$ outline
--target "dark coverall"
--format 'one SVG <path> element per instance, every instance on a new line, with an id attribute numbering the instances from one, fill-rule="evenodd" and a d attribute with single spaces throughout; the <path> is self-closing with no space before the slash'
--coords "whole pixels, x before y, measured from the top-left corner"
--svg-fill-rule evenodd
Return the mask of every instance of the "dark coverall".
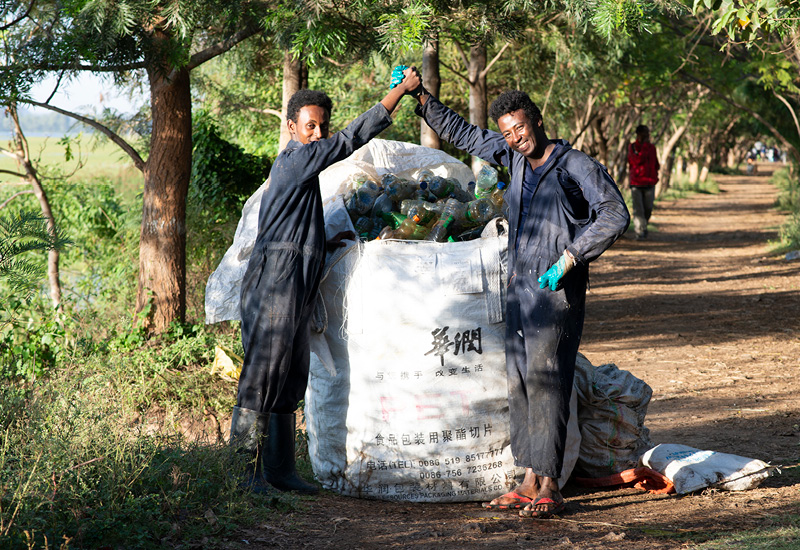
<path id="1" fill-rule="evenodd" d="M 549 159 L 530 200 L 527 217 L 520 228 L 521 192 L 527 158 L 510 148 L 501 134 L 472 125 L 431 96 L 417 111 L 440 137 L 457 147 L 494 164 L 506 166 L 512 179 L 504 197 L 508 212 L 509 230 L 506 353 L 512 452 L 517 466 L 530 468 L 538 475 L 558 479 L 562 469 L 574 369 L 584 321 L 585 294 L 588 283 L 588 263 L 597 258 L 621 236 L 628 226 L 630 217 L 618 188 L 603 166 L 587 155 L 571 148 L 566 141 L 554 140 L 561 145 L 554 159 Z M 574 256 L 576 264 L 562 279 L 557 290 L 539 289 L 538 278 L 564 254 L 566 248 Z"/>
<path id="2" fill-rule="evenodd" d="M 327 167 L 349 156 L 393 122 L 385 107 L 379 103 L 353 121 L 344 129 L 325 139 L 305 144 L 292 140 L 276 159 L 271 170 L 270 183 L 263 196 L 260 207 L 257 239 L 242 283 L 241 294 L 242 339 L 245 355 L 238 386 L 237 406 L 264 413 L 290 414 L 294 412 L 307 387 L 310 355 L 310 322 L 321 277 L 326 250 L 323 211 L 318 175 Z"/>

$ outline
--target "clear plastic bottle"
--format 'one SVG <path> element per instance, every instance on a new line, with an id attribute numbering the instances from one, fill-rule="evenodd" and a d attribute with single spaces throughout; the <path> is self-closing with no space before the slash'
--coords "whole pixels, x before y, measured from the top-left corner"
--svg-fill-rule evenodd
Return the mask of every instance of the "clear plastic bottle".
<path id="1" fill-rule="evenodd" d="M 439 242 L 443 242 L 447 239 L 449 231 L 449 227 L 454 221 L 454 216 L 443 217 L 443 218 L 436 222 L 424 240 Z"/>
<path id="2" fill-rule="evenodd" d="M 376 238 L 379 240 L 382 240 L 394 238 L 394 233 L 395 231 L 389 224 L 382 229 Z"/>
<path id="3" fill-rule="evenodd" d="M 493 192 L 491 193 L 490 198 L 501 212 L 504 202 L 504 195 L 507 185 L 504 181 L 498 181 L 497 185 Z"/>
<path id="4" fill-rule="evenodd" d="M 413 195 L 416 185 L 409 181 L 398 177 L 392 174 L 387 174 L 383 176 L 382 181 L 384 192 L 396 207 L 402 201 L 409 198 Z"/>
<path id="5" fill-rule="evenodd" d="M 473 225 L 484 224 L 490 220 L 500 215 L 500 211 L 490 197 L 485 197 L 469 202 L 466 207 L 466 211 L 465 215 L 467 222 Z"/>
<path id="6" fill-rule="evenodd" d="M 370 230 L 373 228 L 373 223 L 371 219 L 365 216 L 362 216 L 357 219 L 354 225 L 355 231 L 358 236 L 363 240 L 367 240 L 369 235 Z"/>
<path id="7" fill-rule="evenodd" d="M 417 225 L 411 218 L 406 218 L 392 234 L 392 238 L 399 239 L 416 240 L 420 240 L 426 237 L 429 231 L 426 227 Z"/>
<path id="8" fill-rule="evenodd" d="M 428 191 L 438 198 L 443 198 L 449 196 L 453 192 L 454 186 L 451 180 L 437 176 L 433 176 L 428 182 Z"/>
<path id="9" fill-rule="evenodd" d="M 492 166 L 484 165 L 479 172 L 476 178 L 475 191 L 475 198 L 482 198 L 491 194 L 498 182 L 498 175 L 496 170 Z"/>
<path id="10" fill-rule="evenodd" d="M 474 196 L 462 187 L 459 181 L 453 178 L 447 178 L 453 185 L 453 190 L 450 196 L 454 198 L 463 203 L 469 202 Z"/>
<path id="11" fill-rule="evenodd" d="M 425 202 L 425 201 L 413 199 L 407 199 L 400 202 L 399 212 L 407 217 L 410 209 L 422 206 Z"/>
<path id="12" fill-rule="evenodd" d="M 372 207 L 372 216 L 379 216 L 385 213 L 391 212 L 393 208 L 393 203 L 389 196 L 384 193 L 378 196 L 375 200 Z"/>
<path id="13" fill-rule="evenodd" d="M 354 194 L 348 202 L 347 207 L 349 211 L 354 212 L 360 215 L 367 215 L 370 211 L 376 199 L 380 193 L 380 188 L 375 182 L 369 181 L 357 189 Z"/>

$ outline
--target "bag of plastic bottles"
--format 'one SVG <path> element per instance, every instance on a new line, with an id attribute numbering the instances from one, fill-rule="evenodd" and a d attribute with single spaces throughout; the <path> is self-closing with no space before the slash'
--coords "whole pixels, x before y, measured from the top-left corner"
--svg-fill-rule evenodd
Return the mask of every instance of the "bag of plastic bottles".
<path id="1" fill-rule="evenodd" d="M 347 228 L 373 234 L 380 223 L 387 223 L 378 233 L 414 228 L 409 237 L 432 229 L 396 211 L 375 215 L 374 209 L 353 219 L 343 198 L 364 183 L 364 176 L 381 185 L 386 174 L 412 182 L 436 176 L 458 182 L 462 194 L 440 202 L 431 201 L 432 193 L 420 187 L 410 199 L 423 200 L 430 220 L 439 221 L 445 212 L 461 232 L 484 237 L 462 242 L 439 242 L 420 240 L 345 241 L 347 246 L 328 255 L 317 302 L 319 322 L 313 323 L 311 368 L 305 410 L 311 460 L 315 475 L 323 486 L 346 495 L 389 500 L 445 502 L 490 500 L 514 487 L 525 471 L 514 466 L 510 446 L 504 339 L 507 234 L 497 219 L 475 229 L 466 218 L 466 200 L 474 200 L 468 186 L 474 177 L 466 165 L 438 150 L 397 142 L 374 140 L 347 159 L 330 167 L 320 175 L 328 238 Z M 233 244 L 206 285 L 206 322 L 239 319 L 239 289 L 256 234 L 262 189 L 247 202 Z M 562 480 L 565 484 L 577 460 L 580 443 L 576 395 L 574 391 Z"/>

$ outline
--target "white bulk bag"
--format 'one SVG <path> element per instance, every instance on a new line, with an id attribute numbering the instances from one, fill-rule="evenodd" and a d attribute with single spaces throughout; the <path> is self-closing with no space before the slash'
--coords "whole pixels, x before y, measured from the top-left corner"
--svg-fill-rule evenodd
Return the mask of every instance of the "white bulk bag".
<path id="1" fill-rule="evenodd" d="M 767 478 L 774 467 L 760 460 L 707 450 L 702 450 L 679 444 L 660 444 L 646 452 L 642 457 L 642 464 L 663 474 L 672 481 L 678 494 L 684 494 L 708 487 L 712 487 L 734 491 L 745 490 L 756 487 L 761 481 Z"/>

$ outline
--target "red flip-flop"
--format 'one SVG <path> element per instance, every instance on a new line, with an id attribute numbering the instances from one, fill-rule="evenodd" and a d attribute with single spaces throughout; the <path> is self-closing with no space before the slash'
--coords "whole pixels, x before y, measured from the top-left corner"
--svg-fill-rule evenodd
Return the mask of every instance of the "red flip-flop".
<path id="1" fill-rule="evenodd" d="M 565 509 L 565 501 L 557 502 L 547 497 L 541 497 L 532 502 L 531 506 L 534 507 L 538 505 L 545 505 L 549 506 L 548 510 L 522 509 L 519 513 L 521 517 L 526 517 L 540 519 L 546 519 L 554 517 Z"/>
<path id="2" fill-rule="evenodd" d="M 486 502 L 482 503 L 482 507 L 489 510 L 500 510 L 521 509 L 527 504 L 532 502 L 531 498 L 519 494 L 513 491 L 496 498 L 504 498 L 513 499 L 513 502 L 505 504 L 491 504 L 491 502 Z"/>

